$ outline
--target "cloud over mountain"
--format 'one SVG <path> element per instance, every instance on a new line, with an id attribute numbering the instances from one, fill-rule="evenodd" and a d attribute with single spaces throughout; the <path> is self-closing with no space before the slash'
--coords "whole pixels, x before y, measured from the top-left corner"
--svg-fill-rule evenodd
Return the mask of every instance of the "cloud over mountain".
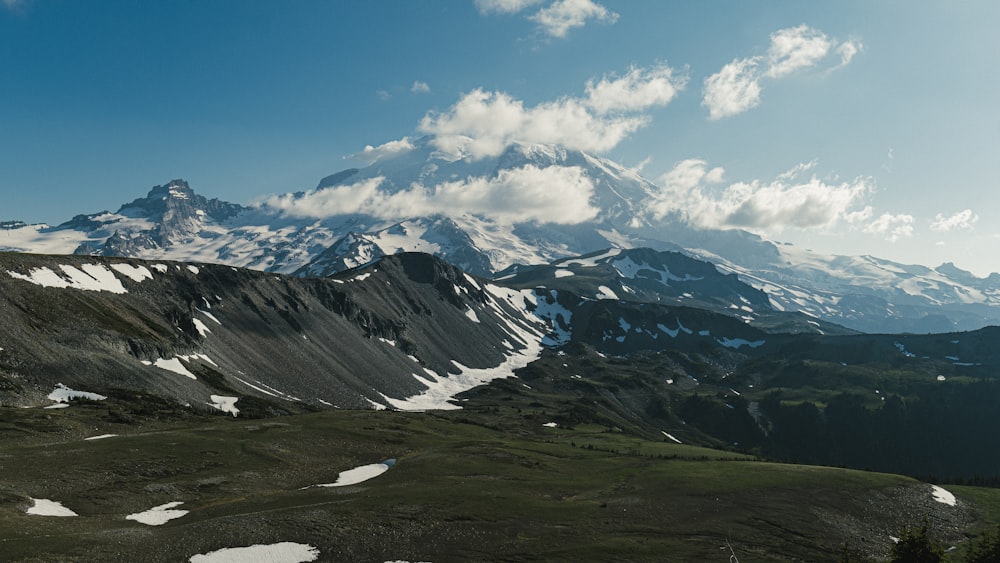
<path id="1" fill-rule="evenodd" d="M 647 206 L 654 219 L 660 219 L 669 214 L 679 214 L 696 227 L 725 229 L 738 228 L 773 234 L 788 228 L 807 229 L 829 228 L 842 221 L 849 223 L 859 218 L 854 210 L 873 187 L 867 178 L 831 184 L 812 176 L 807 179 L 800 179 L 801 175 L 812 168 L 813 163 L 800 165 L 770 181 L 753 180 L 732 183 L 720 189 L 711 187 L 723 183 L 724 169 L 720 167 L 710 168 L 705 161 L 696 159 L 681 161 L 659 179 L 660 189 Z"/>
<path id="2" fill-rule="evenodd" d="M 519 168 L 500 170 L 494 178 L 477 176 L 426 186 L 415 182 L 405 189 L 394 191 L 385 189 L 383 176 L 350 184 L 309 191 L 301 194 L 288 194 L 269 197 L 260 203 L 290 217 L 322 219 L 344 214 L 361 214 L 383 219 L 397 220 L 428 215 L 462 216 L 468 214 L 486 217 L 502 223 L 536 222 L 541 223 L 574 224 L 593 219 L 599 211 L 589 203 L 595 187 L 581 168 L 573 166 L 553 166 L 541 168 L 530 164 Z"/>

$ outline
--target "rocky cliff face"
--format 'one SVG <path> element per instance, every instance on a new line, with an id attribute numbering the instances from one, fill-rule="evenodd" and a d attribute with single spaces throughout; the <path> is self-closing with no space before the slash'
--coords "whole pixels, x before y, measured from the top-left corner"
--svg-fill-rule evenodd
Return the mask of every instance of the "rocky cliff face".
<path id="1" fill-rule="evenodd" d="M 129 389 L 151 392 L 192 404 L 208 403 L 211 395 L 250 396 L 311 407 L 407 407 L 406 399 L 423 396 L 426 405 L 445 406 L 453 394 L 497 376 L 506 376 L 535 357 L 546 322 L 530 314 L 524 306 L 528 293 L 494 289 L 429 255 L 405 255 L 331 279 L 303 279 L 228 267 L 90 257 L 47 257 L 19 254 L 0 254 L 0 314 L 0 370 L 4 404 L 36 404 L 60 384 L 92 390 Z"/>

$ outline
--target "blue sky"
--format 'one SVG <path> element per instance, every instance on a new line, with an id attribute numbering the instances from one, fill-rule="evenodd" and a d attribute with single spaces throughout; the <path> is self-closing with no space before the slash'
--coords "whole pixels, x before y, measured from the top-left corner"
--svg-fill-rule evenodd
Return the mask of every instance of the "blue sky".
<path id="1" fill-rule="evenodd" d="M 468 109 L 487 117 L 474 131 L 486 139 L 544 141 L 558 138 L 539 124 L 553 116 L 579 115 L 571 142 L 635 168 L 663 187 L 663 212 L 682 210 L 692 223 L 721 228 L 743 227 L 773 239 L 828 253 L 863 254 L 934 266 L 949 260 L 980 275 L 1000 270 L 1000 207 L 996 204 L 1000 171 L 1000 36 L 994 29 L 1000 17 L 1000 2 L 786 2 L 591 0 L 473 0 L 350 2 L 0 0 L 0 218 L 56 223 L 76 214 L 112 209 L 173 178 L 186 178 L 199 193 L 243 204 L 264 195 L 311 189 L 322 176 L 362 163 L 349 157 L 364 149 L 429 133 L 472 132 Z"/>

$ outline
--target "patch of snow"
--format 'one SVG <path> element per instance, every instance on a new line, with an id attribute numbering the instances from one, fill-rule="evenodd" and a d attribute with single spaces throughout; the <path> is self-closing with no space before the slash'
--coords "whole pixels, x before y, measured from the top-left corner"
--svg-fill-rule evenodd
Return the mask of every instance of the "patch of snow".
<path id="1" fill-rule="evenodd" d="M 85 438 L 84 440 L 87 441 L 99 440 L 119 436 L 116 434 L 101 434 L 103 435 L 99 435 Z"/>
<path id="2" fill-rule="evenodd" d="M 152 273 L 144 266 L 133 266 L 129 264 L 112 264 L 111 268 L 136 282 L 140 283 L 147 279 L 152 279 Z"/>
<path id="3" fill-rule="evenodd" d="M 69 517 L 78 516 L 78 514 L 62 505 L 60 502 L 47 499 L 36 499 L 32 498 L 33 505 L 26 510 L 26 513 L 30 515 L 61 517 Z"/>
<path id="4" fill-rule="evenodd" d="M 221 326 L 222 324 L 212 313 L 198 309 L 197 311 L 202 314 L 204 315 L 210 320 Z"/>
<path id="5" fill-rule="evenodd" d="M 156 367 L 182 375 L 191 379 L 195 380 L 198 378 L 186 368 L 181 362 L 179 357 L 173 357 L 175 358 L 167 359 L 160 358 L 151 364 Z"/>
<path id="6" fill-rule="evenodd" d="M 943 375 L 938 375 L 936 378 L 937 381 L 946 381 L 946 377 Z"/>
<path id="7" fill-rule="evenodd" d="M 937 485 L 932 485 L 932 495 L 935 501 L 951 506 L 956 506 L 957 500 L 955 496 L 949 491 Z"/>
<path id="8" fill-rule="evenodd" d="M 682 444 L 682 442 L 678 439 L 672 435 L 666 432 L 661 430 L 661 432 L 664 436 L 677 443 L 678 444 Z"/>
<path id="9" fill-rule="evenodd" d="M 217 395 L 211 395 L 209 399 L 213 402 L 207 404 L 221 411 L 231 413 L 234 417 L 238 416 L 239 410 L 236 406 L 236 402 L 238 401 L 238 397 L 232 397 Z"/>
<path id="10" fill-rule="evenodd" d="M 179 518 L 189 513 L 189 510 L 178 510 L 174 508 L 184 503 L 182 502 L 172 502 L 154 507 L 146 511 L 138 513 L 127 515 L 125 519 L 134 521 L 151 526 L 157 526 L 162 525 L 171 520 Z"/>
<path id="11" fill-rule="evenodd" d="M 152 264 L 151 267 L 155 270 L 159 271 L 161 273 L 167 273 L 168 269 L 168 266 L 164 264 Z"/>
<path id="12" fill-rule="evenodd" d="M 100 394 L 73 390 L 60 382 L 54 390 L 46 397 L 57 403 L 68 403 L 70 399 L 81 398 L 97 401 L 105 400 L 107 397 Z"/>
<path id="13" fill-rule="evenodd" d="M 570 277 L 576 275 L 572 271 L 565 269 L 557 269 L 554 273 L 555 278 L 561 278 Z"/>
<path id="14" fill-rule="evenodd" d="M 190 563 L 303 563 L 318 560 L 320 553 L 318 549 L 310 545 L 291 542 L 281 542 L 273 544 L 263 545 L 258 544 L 245 547 L 225 548 L 202 554 L 195 555 L 190 558 Z"/>
<path id="15" fill-rule="evenodd" d="M 193 265 L 187 265 L 187 269 L 192 273 L 196 275 L 198 275 L 200 272 L 199 268 Z"/>
<path id="16" fill-rule="evenodd" d="M 550 422 L 542 424 L 543 427 L 554 428 L 558 426 L 558 424 L 554 422 Z"/>
<path id="17" fill-rule="evenodd" d="M 339 487 L 352 485 L 364 482 L 378 476 L 387 471 L 395 464 L 395 460 L 387 460 L 386 462 L 364 465 L 339 473 L 337 480 L 333 483 L 316 485 L 318 487 Z"/>
<path id="18" fill-rule="evenodd" d="M 608 299 L 619 300 L 618 296 L 609 288 L 606 286 L 602 285 L 598 287 L 598 294 L 596 295 L 597 299 Z"/>
<path id="19" fill-rule="evenodd" d="M 463 275 L 470 285 L 471 285 L 478 290 L 482 289 L 477 280 L 467 273 L 463 273 Z"/>
<path id="20" fill-rule="evenodd" d="M 467 306 L 465 311 L 465 315 L 471 320 L 476 323 L 481 323 L 476 313 L 471 307 Z"/>
<path id="21" fill-rule="evenodd" d="M 196 318 L 192 319 L 194 325 L 196 329 L 203 338 L 207 336 L 211 331 L 204 322 L 199 319 Z"/>
<path id="22" fill-rule="evenodd" d="M 575 259 L 559 262 L 560 265 L 570 266 L 595 267 L 600 261 L 620 254 L 623 249 L 617 248 L 612 248 L 601 254 L 592 257 Z"/>
<path id="23" fill-rule="evenodd" d="M 70 265 L 60 265 L 63 276 L 46 267 L 32 269 L 28 275 L 7 271 L 9 276 L 44 287 L 66 288 L 90 291 L 106 291 L 117 294 L 123 294 L 128 292 L 111 270 L 100 264 L 85 264 L 81 266 L 82 270 Z"/>

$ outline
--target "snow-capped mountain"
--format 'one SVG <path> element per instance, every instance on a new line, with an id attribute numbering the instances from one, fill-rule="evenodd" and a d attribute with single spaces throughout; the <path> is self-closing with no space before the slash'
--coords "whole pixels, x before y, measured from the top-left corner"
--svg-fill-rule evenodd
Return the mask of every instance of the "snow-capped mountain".
<path id="1" fill-rule="evenodd" d="M 652 221 L 646 210 L 657 187 L 630 168 L 583 152 L 545 145 L 512 143 L 496 157 L 476 158 L 458 144 L 443 150 L 428 136 L 382 155 L 366 168 L 345 170 L 324 178 L 314 190 L 267 197 L 244 206 L 198 196 L 183 180 L 174 180 L 113 211 L 81 215 L 54 227 L 9 221 L 0 223 L 0 250 L 53 254 L 84 254 L 217 263 L 304 276 L 327 276 L 397 252 L 414 251 L 432 253 L 474 274 L 489 277 L 516 265 L 538 265 L 611 248 L 650 248 L 662 251 L 679 251 L 714 264 L 767 294 L 775 310 L 798 311 L 857 330 L 880 332 L 969 330 L 1000 322 L 1000 275 L 980 278 L 947 264 L 935 269 L 903 265 L 871 257 L 825 256 L 769 241 L 743 231 L 698 230 L 678 220 Z"/>

